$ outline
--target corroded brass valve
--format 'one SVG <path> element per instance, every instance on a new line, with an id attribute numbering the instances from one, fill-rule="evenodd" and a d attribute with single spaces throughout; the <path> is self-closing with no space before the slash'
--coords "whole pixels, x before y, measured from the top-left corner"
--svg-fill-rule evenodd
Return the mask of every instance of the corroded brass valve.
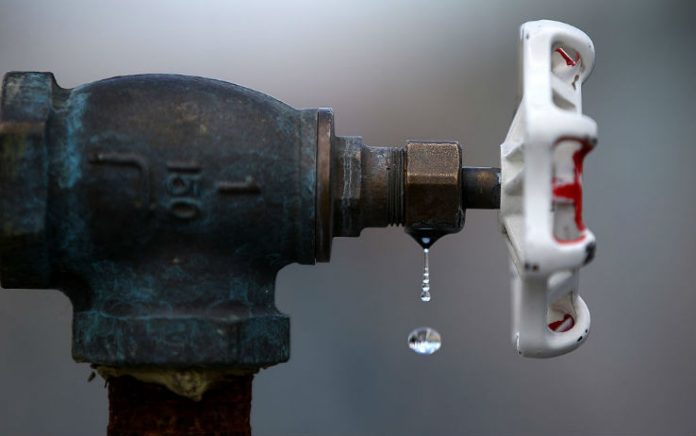
<path id="1" fill-rule="evenodd" d="M 431 240 L 462 229 L 466 207 L 498 208 L 499 182 L 494 169 L 461 169 L 462 151 L 458 143 L 410 142 L 404 147 L 369 147 L 359 137 L 335 137 L 332 111 L 324 109 L 296 110 L 263 94 L 228 83 L 208 79 L 171 75 L 147 75 L 113 78 L 70 89 L 60 88 L 50 73 L 8 73 L 3 82 L 0 125 L 0 277 L 5 288 L 58 288 L 70 298 L 74 306 L 73 351 L 74 359 L 133 373 L 166 369 L 251 371 L 285 361 L 289 358 L 289 320 L 274 307 L 274 277 L 283 266 L 295 262 L 307 264 L 329 260 L 333 236 L 357 236 L 363 228 L 403 224 L 412 236 L 430 235 Z"/>

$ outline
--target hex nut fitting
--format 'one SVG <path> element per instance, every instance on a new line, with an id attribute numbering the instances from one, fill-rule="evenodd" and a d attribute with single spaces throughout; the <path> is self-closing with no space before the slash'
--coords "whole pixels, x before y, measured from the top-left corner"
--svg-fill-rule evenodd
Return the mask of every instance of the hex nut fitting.
<path id="1" fill-rule="evenodd" d="M 407 232 L 412 234 L 419 231 L 431 231 L 439 234 L 454 233 L 462 229 L 464 222 L 464 214 L 462 206 L 461 165 L 462 160 L 460 147 L 458 142 L 436 142 L 408 141 L 405 148 L 404 200 L 405 204 L 404 226 Z"/>

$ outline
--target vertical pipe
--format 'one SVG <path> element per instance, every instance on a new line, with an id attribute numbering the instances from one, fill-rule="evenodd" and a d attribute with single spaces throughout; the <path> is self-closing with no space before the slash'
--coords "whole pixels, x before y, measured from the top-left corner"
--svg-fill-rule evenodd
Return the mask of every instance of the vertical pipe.
<path id="1" fill-rule="evenodd" d="M 109 396 L 109 417 L 108 436 L 157 435 L 169 436 L 180 435 L 202 435 L 251 436 L 250 422 L 252 375 L 231 377 L 213 386 L 205 393 L 199 402 L 176 394 L 164 387 L 157 384 L 145 383 L 128 376 L 110 378 L 108 382 Z"/>

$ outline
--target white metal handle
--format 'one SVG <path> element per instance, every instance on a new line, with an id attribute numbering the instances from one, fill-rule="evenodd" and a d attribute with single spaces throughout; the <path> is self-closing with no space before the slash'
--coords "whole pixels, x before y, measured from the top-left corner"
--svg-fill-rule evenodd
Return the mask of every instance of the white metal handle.
<path id="1" fill-rule="evenodd" d="M 581 31 L 564 23 L 543 20 L 525 23 L 520 30 L 520 60 L 522 97 L 508 134 L 501 147 L 501 204 L 500 219 L 512 259 L 513 339 L 519 354 L 530 357 L 551 357 L 569 352 L 583 343 L 589 332 L 590 316 L 586 305 L 578 293 L 578 271 L 594 256 L 595 236 L 585 225 L 582 216 L 582 178 L 584 157 L 596 146 L 597 124 L 582 113 L 581 86 L 594 66 L 594 46 L 588 36 Z"/>

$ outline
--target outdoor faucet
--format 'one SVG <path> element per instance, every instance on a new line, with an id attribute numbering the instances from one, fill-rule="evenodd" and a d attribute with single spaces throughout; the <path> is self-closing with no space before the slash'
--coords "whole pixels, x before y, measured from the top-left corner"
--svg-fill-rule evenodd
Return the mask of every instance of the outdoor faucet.
<path id="1" fill-rule="evenodd" d="M 206 402 L 206 393 L 227 382 L 234 394 L 220 394 L 219 402 L 248 402 L 252 376 L 257 370 L 289 360 L 289 318 L 274 307 L 276 273 L 287 264 L 329 262 L 333 237 L 357 237 L 364 228 L 400 225 L 424 247 L 463 228 L 466 209 L 501 209 L 501 221 L 515 260 L 519 305 L 513 337 L 520 353 L 543 357 L 569 351 L 577 342 L 556 347 L 554 340 L 564 334 L 546 327 L 550 285 L 564 304 L 552 307 L 562 316 L 570 314 L 576 327 L 589 328 L 589 315 L 578 319 L 575 308 L 586 307 L 577 294 L 577 269 L 594 255 L 594 240 L 579 223 L 570 240 L 546 239 L 559 253 L 551 257 L 524 232 L 536 229 L 542 215 L 544 231 L 569 227 L 564 219 L 579 213 L 577 166 L 568 167 L 544 140 L 547 129 L 516 120 L 504 147 L 503 169 L 461 166 L 466 159 L 458 142 L 409 141 L 402 147 L 365 146 L 360 137 L 336 137 L 331 109 L 295 109 L 259 92 L 217 80 L 177 75 L 137 75 L 111 78 L 70 89 L 60 88 L 51 73 L 13 72 L 4 76 L 0 105 L 0 279 L 4 288 L 60 289 L 73 304 L 73 358 L 91 364 L 109 381 L 112 406 L 111 435 L 154 423 L 139 418 L 148 413 L 186 415 L 192 399 Z M 542 69 L 574 108 L 555 108 L 556 93 L 546 89 L 547 107 L 527 100 L 543 93 L 526 81 L 522 103 L 528 120 L 554 113 L 563 121 L 553 133 L 553 144 L 566 137 L 569 157 L 596 138 L 591 122 L 586 130 L 576 132 L 575 117 L 580 117 L 580 85 L 591 69 L 593 51 L 578 30 L 550 21 L 523 25 L 522 42 L 549 51 Z M 579 55 L 571 58 L 582 80 L 572 75 L 561 85 L 552 73 L 559 48 Z M 157 403 L 163 385 L 187 402 L 147 411 L 138 401 Z M 248 425 L 248 405 L 238 415 L 225 408 L 230 428 Z M 545 152 L 547 168 L 533 174 L 525 172 Z M 203 425 L 200 415 L 194 425 L 181 419 L 180 429 Z M 527 341 L 527 327 L 542 336 Z M 573 194 L 564 195 L 561 186 L 572 186 Z M 566 262 L 561 258 L 571 250 L 574 258 Z"/>

